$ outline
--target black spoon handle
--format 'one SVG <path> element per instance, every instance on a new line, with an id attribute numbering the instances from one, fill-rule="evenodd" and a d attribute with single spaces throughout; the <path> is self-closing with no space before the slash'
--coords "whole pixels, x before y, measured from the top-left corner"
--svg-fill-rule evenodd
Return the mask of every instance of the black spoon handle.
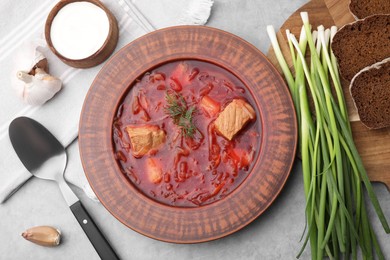
<path id="1" fill-rule="evenodd" d="M 72 212 L 94 247 L 98 254 L 102 260 L 115 260 L 119 258 L 114 251 L 108 242 L 98 228 L 80 201 L 78 201 L 69 207 Z"/>

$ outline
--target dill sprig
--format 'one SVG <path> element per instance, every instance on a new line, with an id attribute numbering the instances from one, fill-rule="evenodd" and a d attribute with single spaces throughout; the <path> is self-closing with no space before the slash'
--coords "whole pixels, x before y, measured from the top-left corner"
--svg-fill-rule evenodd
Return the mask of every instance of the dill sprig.
<path id="1" fill-rule="evenodd" d="M 182 134 L 188 137 L 193 138 L 195 133 L 197 129 L 193 121 L 193 116 L 195 112 L 195 106 L 188 107 L 187 103 L 182 95 L 177 93 L 171 93 L 167 92 L 165 98 L 167 104 L 164 108 L 166 114 L 170 116 L 175 124 L 181 128 Z"/>

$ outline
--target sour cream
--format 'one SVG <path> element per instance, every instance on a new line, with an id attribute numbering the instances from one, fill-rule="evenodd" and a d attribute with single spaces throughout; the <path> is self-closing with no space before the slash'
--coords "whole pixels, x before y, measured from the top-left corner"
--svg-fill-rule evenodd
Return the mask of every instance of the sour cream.
<path id="1" fill-rule="evenodd" d="M 94 54 L 102 47 L 108 36 L 109 32 L 109 20 L 107 14 L 100 7 L 88 2 L 74 2 L 63 6 L 55 16 L 52 22 L 50 33 L 51 40 L 54 47 L 61 55 L 69 59 L 78 60 L 86 58 Z"/>

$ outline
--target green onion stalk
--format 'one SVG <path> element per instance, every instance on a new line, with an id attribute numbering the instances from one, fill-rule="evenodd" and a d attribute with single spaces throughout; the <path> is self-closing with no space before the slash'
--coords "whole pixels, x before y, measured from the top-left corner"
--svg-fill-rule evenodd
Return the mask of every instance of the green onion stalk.
<path id="1" fill-rule="evenodd" d="M 307 12 L 302 12 L 301 16 L 303 23 L 299 41 L 287 29 L 286 34 L 291 58 L 295 73 L 290 70 L 279 46 L 275 31 L 271 25 L 266 28 L 277 59 L 281 67 L 292 97 L 296 110 L 299 129 L 299 148 L 302 161 L 302 167 L 304 190 L 306 201 L 305 213 L 306 217 L 306 227 L 303 235 L 304 239 L 302 247 L 297 256 L 299 258 L 309 242 L 312 259 L 322 259 L 326 256 L 332 259 L 357 259 L 359 249 L 364 259 L 372 259 L 376 256 L 380 259 L 385 259 L 369 220 L 366 205 L 364 204 L 363 191 L 365 189 L 385 232 L 390 234 L 390 229 L 388 223 L 373 189 L 353 140 L 347 108 L 339 75 L 337 61 L 331 49 L 331 42 L 338 28 L 334 26 L 329 29 L 319 26 L 316 31 L 312 31 Z"/>

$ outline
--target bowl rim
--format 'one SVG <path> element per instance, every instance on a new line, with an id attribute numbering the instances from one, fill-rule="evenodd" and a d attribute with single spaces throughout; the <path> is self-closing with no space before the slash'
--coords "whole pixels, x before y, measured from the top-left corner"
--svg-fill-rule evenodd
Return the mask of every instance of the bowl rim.
<path id="1" fill-rule="evenodd" d="M 146 236 L 163 241 L 177 243 L 195 243 L 204 242 L 224 237 L 241 229 L 253 221 L 267 209 L 273 202 L 279 194 L 285 184 L 293 166 L 297 145 L 297 125 L 294 106 L 285 83 L 275 68 L 261 52 L 255 47 L 246 41 L 230 33 L 214 28 L 198 26 L 176 26 L 155 31 L 143 36 L 128 44 L 115 54 L 103 67 L 89 89 L 81 114 L 79 127 L 80 131 L 79 142 L 80 153 L 82 164 L 88 180 L 99 199 L 106 208 L 113 215 L 124 224 L 130 228 Z M 288 150 L 289 155 L 288 160 L 284 166 L 283 177 L 265 206 L 258 210 L 247 219 L 242 223 L 226 231 L 204 237 L 194 237 L 184 240 L 179 236 L 175 238 L 169 237 L 162 237 L 145 231 L 122 218 L 108 205 L 110 202 L 105 200 L 93 184 L 94 180 L 92 175 L 88 173 L 89 169 L 86 160 L 86 156 L 83 151 L 86 129 L 84 129 L 85 123 L 84 117 L 89 109 L 87 105 L 88 99 L 93 93 L 94 89 L 99 83 L 99 78 L 107 72 L 114 60 L 121 59 L 123 53 L 138 44 L 147 41 L 152 37 L 171 33 L 176 31 L 184 32 L 186 31 L 206 33 L 228 38 L 243 45 L 259 58 L 261 59 L 261 63 L 266 65 L 274 80 L 281 87 L 280 91 L 283 93 L 289 113 L 289 142 L 292 146 Z M 189 212 L 192 213 L 203 208 L 214 208 L 224 203 L 235 193 L 240 189 L 242 192 L 242 186 L 250 180 L 255 167 L 253 167 L 243 183 L 225 198 L 207 205 L 197 208 L 182 208 L 169 206 L 155 201 L 149 198 L 133 187 L 136 191 L 131 194 L 140 199 L 140 196 L 147 198 L 152 206 L 171 211 Z M 213 63 L 230 72 L 241 80 L 251 92 L 252 96 L 254 91 L 251 85 L 230 67 L 227 67 L 220 63 L 211 61 Z M 123 88 L 113 109 L 111 107 L 109 112 L 112 118 L 116 111 L 120 101 L 131 86 L 132 81 Z M 204 60 L 210 63 L 209 56 L 202 56 L 197 53 L 197 60 Z M 257 162 L 261 156 L 265 156 L 264 151 L 260 151 L 258 155 Z M 253 99 L 256 101 L 256 109 L 262 113 L 256 98 Z M 171 59 L 178 56 L 172 55 L 164 59 Z M 114 167 L 119 167 L 114 159 Z M 110 153 L 111 160 L 115 157 Z M 126 179 L 127 186 L 131 184 Z M 115 175 L 120 178 L 121 173 Z M 189 59 L 193 58 L 190 54 Z M 129 82 L 130 75 L 127 79 Z M 151 67 L 156 67 L 156 64 Z M 261 116 L 262 120 L 265 117 Z M 265 122 L 262 122 L 263 127 Z M 132 76 L 130 77 L 136 79 Z"/>
<path id="2" fill-rule="evenodd" d="M 261 145 L 263 137 L 262 132 L 261 112 L 258 108 L 257 100 L 254 97 L 253 92 L 241 78 L 235 72 L 228 69 L 221 65 L 209 60 L 198 58 L 195 56 L 187 56 L 183 58 L 176 58 L 168 59 L 149 68 L 145 69 L 145 71 L 141 72 L 139 76 L 134 79 L 138 79 L 147 73 L 159 67 L 169 63 L 180 61 L 187 61 L 191 60 L 198 61 L 214 65 L 236 77 L 244 86 L 245 90 L 249 92 L 249 96 L 256 105 L 254 108 L 258 116 L 258 120 L 256 120 L 255 124 L 258 124 L 258 128 L 260 129 L 260 139 L 257 144 L 256 147 L 257 150 L 254 157 L 253 162 L 257 161 L 261 151 Z M 239 185 L 238 185 L 224 197 L 222 198 L 207 204 L 198 206 L 199 207 L 205 207 L 211 204 L 217 203 L 217 202 L 226 198 L 232 193 L 240 186 L 244 183 L 247 178 L 251 173 L 254 165 L 251 163 L 250 167 L 246 173 L 247 176 L 243 179 Z M 117 112 L 119 108 L 123 103 L 123 101 L 126 97 L 133 87 L 135 82 L 132 82 L 128 87 L 123 89 L 120 95 L 119 101 L 117 103 L 115 107 L 115 111 Z M 179 208 L 196 208 L 198 207 L 173 206 L 153 199 L 144 194 L 145 193 L 141 191 L 139 192 L 148 198 L 154 203 L 158 203 L 168 207 Z M 117 161 L 114 156 L 115 152 L 114 141 L 112 140 L 111 152 L 111 156 L 113 160 Z M 112 115 L 111 122 L 113 126 L 116 113 Z M 121 172 L 121 167 L 120 169 L 119 163 L 116 164 L 118 172 Z M 110 130 L 110 136 L 113 136 L 113 127 Z M 140 190 L 132 182 L 131 184 L 135 189 Z M 130 179 L 126 181 L 131 182 Z"/>

